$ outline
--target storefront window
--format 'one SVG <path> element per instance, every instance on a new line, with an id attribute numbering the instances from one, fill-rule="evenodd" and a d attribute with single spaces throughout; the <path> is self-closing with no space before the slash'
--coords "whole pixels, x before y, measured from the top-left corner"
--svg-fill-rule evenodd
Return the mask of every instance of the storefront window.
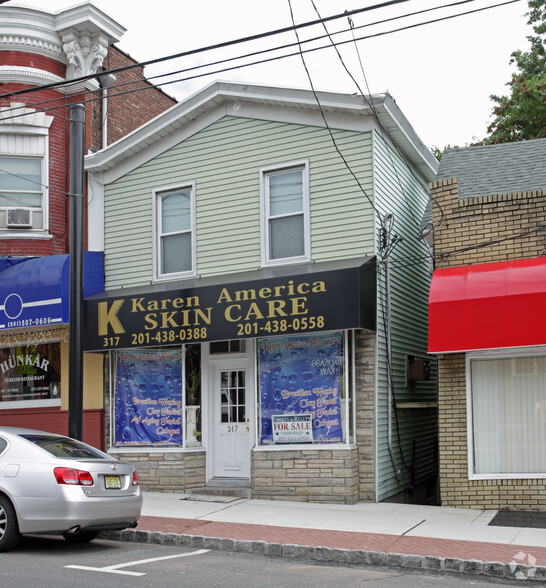
<path id="1" fill-rule="evenodd" d="M 154 447 L 164 446 L 171 447 L 192 447 L 201 446 L 201 362 L 200 345 L 189 345 L 184 349 L 149 349 L 120 351 L 113 354 L 114 373 L 112 429 L 112 446 L 117 448 Z M 183 371 L 183 358 L 185 358 L 185 366 Z M 184 409 L 187 416 L 182 418 Z"/>
<path id="2" fill-rule="evenodd" d="M 263 446 L 295 444 L 337 444 L 347 442 L 349 413 L 345 363 L 344 335 L 341 331 L 298 336 L 258 339 L 259 377 L 259 444 Z"/>
<path id="3" fill-rule="evenodd" d="M 182 397 L 182 349 L 164 350 L 150 350 L 139 350 L 121 351 L 115 353 L 114 396 L 112 443 L 114 447 L 183 446 Z"/>
<path id="4" fill-rule="evenodd" d="M 493 478 L 546 476 L 546 355 L 508 358 L 470 359 L 471 386 L 469 390 L 472 410 L 470 427 L 471 435 L 469 440 L 472 448 L 471 457 L 471 477 Z"/>
<path id="5" fill-rule="evenodd" d="M 191 447 L 201 446 L 201 346 L 197 344 L 186 346 L 185 361 L 186 412 L 186 446 Z"/>
<path id="6" fill-rule="evenodd" d="M 0 409 L 11 409 L 21 407 L 27 408 L 36 406 L 53 405 L 59 405 L 61 397 L 61 363 L 60 342 L 34 345 L 28 345 L 0 348 Z"/>

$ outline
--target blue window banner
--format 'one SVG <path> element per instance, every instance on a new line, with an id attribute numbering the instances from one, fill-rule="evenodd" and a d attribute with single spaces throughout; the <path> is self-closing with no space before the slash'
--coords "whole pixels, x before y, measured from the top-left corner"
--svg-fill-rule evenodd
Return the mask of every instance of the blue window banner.
<path id="1" fill-rule="evenodd" d="M 183 354 L 182 349 L 156 350 L 141 350 L 121 351 L 115 353 L 115 373 L 113 447 L 130 447 L 175 445 L 179 446 L 183 445 L 182 393 L 183 389 L 182 376 Z"/>
<path id="2" fill-rule="evenodd" d="M 32 345 L 21 345 L 13 347 L 0 348 L 0 402 L 51 400 L 61 400 L 61 361 L 60 342 Z M 10 408 L 6 404 L 5 408 Z"/>
<path id="3" fill-rule="evenodd" d="M 274 441 L 272 417 L 278 415 L 311 415 L 313 444 L 343 443 L 342 416 L 342 390 L 344 371 L 343 346 L 343 332 L 332 332 L 311 335 L 258 339 L 260 416 L 259 433 L 259 445 L 272 445 Z"/>

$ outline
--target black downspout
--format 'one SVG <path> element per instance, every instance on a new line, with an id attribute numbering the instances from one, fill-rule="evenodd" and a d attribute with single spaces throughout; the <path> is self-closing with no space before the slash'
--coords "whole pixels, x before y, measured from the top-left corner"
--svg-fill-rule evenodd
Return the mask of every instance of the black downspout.
<path id="1" fill-rule="evenodd" d="M 69 272 L 70 276 L 69 283 L 69 415 L 68 419 L 69 436 L 82 441 L 83 433 L 83 258 L 83 226 L 84 171 L 85 107 L 81 104 L 75 104 L 70 106 L 70 216 L 69 229 L 70 241 Z"/>

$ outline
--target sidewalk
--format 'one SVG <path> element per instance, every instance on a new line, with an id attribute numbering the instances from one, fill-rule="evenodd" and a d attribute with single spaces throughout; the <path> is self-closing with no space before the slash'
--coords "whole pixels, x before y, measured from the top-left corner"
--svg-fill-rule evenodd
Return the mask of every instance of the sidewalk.
<path id="1" fill-rule="evenodd" d="M 185 545 L 193 547 L 255 553 L 271 556 L 344 563 L 398 566 L 408 568 L 474 574 L 484 574 L 488 576 L 546 581 L 546 529 L 488 526 L 497 511 L 486 511 L 389 503 L 345 505 L 320 504 L 213 497 L 204 497 L 200 500 L 189 500 L 186 494 L 144 493 L 144 505 L 137 529 L 107 533 L 108 539 Z"/>

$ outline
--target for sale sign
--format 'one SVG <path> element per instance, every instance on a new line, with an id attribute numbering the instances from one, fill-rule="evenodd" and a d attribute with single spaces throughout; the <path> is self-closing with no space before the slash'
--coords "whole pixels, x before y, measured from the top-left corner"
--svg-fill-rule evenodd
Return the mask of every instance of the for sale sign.
<path id="1" fill-rule="evenodd" d="M 298 443 L 313 443 L 312 418 L 312 414 L 301 414 L 299 415 L 272 415 L 273 441 L 275 444 Z"/>

